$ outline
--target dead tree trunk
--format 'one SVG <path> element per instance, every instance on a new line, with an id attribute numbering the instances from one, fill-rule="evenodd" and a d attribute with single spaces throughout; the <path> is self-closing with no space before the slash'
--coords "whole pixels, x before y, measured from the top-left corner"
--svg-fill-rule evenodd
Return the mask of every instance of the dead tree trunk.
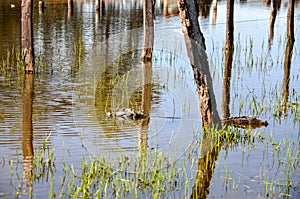
<path id="1" fill-rule="evenodd" d="M 201 113 L 202 125 L 204 127 L 208 127 L 214 125 L 220 126 L 220 118 L 216 108 L 216 104 L 208 62 L 205 48 L 205 40 L 200 28 L 198 20 L 198 15 L 199 15 L 197 2 L 193 0 L 178 0 L 178 4 L 180 19 L 181 19 L 182 29 L 184 35 L 188 54 L 194 75 L 194 79 L 197 87 L 198 92 L 199 108 Z M 214 163 L 218 156 L 219 150 L 220 150 L 216 139 L 211 135 L 205 131 L 202 133 L 202 139 L 201 150 L 199 159 L 196 179 L 190 199 L 191 198 L 205 198 L 208 193 L 214 167 Z"/>
<path id="2" fill-rule="evenodd" d="M 273 0 L 271 1 L 270 10 L 270 21 L 269 30 L 268 41 L 268 45 L 269 49 L 270 49 L 274 35 L 274 26 L 276 18 L 277 12 L 277 8 L 276 1 L 278 0 Z"/>
<path id="3" fill-rule="evenodd" d="M 45 4 L 43 0 L 39 0 L 39 14 L 43 14 L 44 13 L 45 5 Z"/>
<path id="4" fill-rule="evenodd" d="M 96 0 L 96 10 L 97 12 L 100 11 L 100 0 Z"/>
<path id="5" fill-rule="evenodd" d="M 33 0 L 22 0 L 21 11 L 21 19 L 22 39 L 22 48 L 25 65 L 25 73 L 32 73 L 33 71 L 33 62 L 34 58 L 33 43 L 33 29 L 32 18 L 33 4 Z"/>
<path id="6" fill-rule="evenodd" d="M 155 0 L 143 0 L 143 13 L 144 33 L 144 42 L 142 56 L 142 60 L 147 61 L 151 61 L 152 57 L 153 46 L 154 36 L 154 10 Z"/>
<path id="7" fill-rule="evenodd" d="M 292 42 L 293 43 L 295 39 L 294 38 L 294 6 L 295 0 L 290 0 L 288 1 L 288 5 L 287 22 L 287 34 L 288 42 Z"/>
<path id="8" fill-rule="evenodd" d="M 203 127 L 210 126 L 212 125 L 212 123 L 219 125 L 220 123 L 220 119 L 218 113 L 216 109 L 216 103 L 214 95 L 211 76 L 209 70 L 206 52 L 205 51 L 205 40 L 199 26 L 198 19 L 198 13 L 197 5 L 196 1 L 190 0 L 178 0 L 178 6 L 180 13 L 180 17 L 182 26 L 182 30 L 184 34 L 187 50 L 190 61 L 194 75 L 194 79 L 197 86 L 199 99 L 199 106 L 201 114 Z"/>
<path id="9" fill-rule="evenodd" d="M 68 17 L 70 18 L 73 14 L 74 7 L 74 3 L 73 0 L 68 0 Z"/>
<path id="10" fill-rule="evenodd" d="M 229 50 L 233 50 L 234 48 L 234 0 L 227 0 L 227 8 L 226 25 L 226 49 Z"/>

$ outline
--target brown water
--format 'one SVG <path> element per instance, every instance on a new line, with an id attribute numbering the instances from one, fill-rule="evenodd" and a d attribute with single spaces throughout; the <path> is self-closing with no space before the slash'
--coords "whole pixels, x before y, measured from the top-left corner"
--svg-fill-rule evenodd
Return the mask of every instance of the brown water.
<path id="1" fill-rule="evenodd" d="M 29 191 L 26 173 L 28 154 L 38 151 L 47 137 L 47 146 L 55 151 L 57 175 L 63 172 L 62 161 L 68 161 L 74 164 L 80 164 L 81 158 L 91 156 L 96 157 L 103 156 L 107 159 L 114 159 L 119 157 L 121 153 L 131 157 L 138 157 L 141 146 L 148 146 L 150 156 L 156 150 L 166 153 L 166 157 L 180 157 L 196 137 L 201 137 L 202 133 L 197 93 L 182 34 L 179 16 L 164 17 L 163 3 L 156 3 L 154 56 L 151 71 L 147 71 L 140 59 L 143 39 L 142 18 L 142 3 L 138 1 L 107 2 L 97 15 L 93 1 L 77 1 L 72 14 L 68 13 L 67 4 L 60 1 L 47 1 L 44 13 L 40 15 L 36 6 L 34 17 L 34 43 L 37 72 L 34 76 L 33 84 L 24 82 L 24 76 L 11 69 L 9 73 L 0 70 L 0 144 L 1 148 L 0 173 L 0 197 L 14 198 L 16 191 Z M 270 7 L 261 1 L 235 2 L 235 54 L 231 73 L 229 111 L 231 116 L 246 115 L 253 115 L 269 122 L 269 126 L 250 131 L 266 136 L 269 143 L 257 143 L 245 147 L 242 143 L 233 148 L 221 150 L 211 183 L 209 197 L 244 197 L 248 198 L 265 197 L 265 188 L 260 178 L 274 179 L 283 183 L 286 176 L 293 176 L 290 192 L 292 198 L 299 198 L 299 138 L 300 56 L 299 52 L 300 40 L 300 10 L 298 0 L 295 7 L 295 42 L 290 66 L 289 81 L 284 80 L 284 65 L 286 42 L 286 3 L 282 2 L 276 18 L 273 41 L 268 45 Z M 206 39 L 207 53 L 217 104 L 217 109 L 220 116 L 225 116 L 223 93 L 225 24 L 226 8 L 225 1 L 220 1 L 216 14 L 210 5 L 203 5 L 200 19 L 201 29 Z M 6 60 L 8 50 L 13 48 L 18 49 L 20 45 L 20 7 L 10 8 L 10 1 L 0 1 L 0 58 Z M 139 110 L 148 105 L 142 95 L 146 93 L 150 94 L 150 121 L 125 122 L 105 117 L 107 111 L 128 107 Z M 290 152 L 295 162 L 294 167 L 288 175 L 284 172 L 285 166 L 274 164 L 270 134 L 277 143 L 287 143 L 283 146 L 294 146 Z M 34 183 L 33 192 L 36 197 L 48 198 L 49 181 L 46 177 Z M 25 89 L 33 85 L 32 111 L 32 123 L 26 123 L 26 104 Z M 287 148 L 281 147 L 280 151 L 283 163 L 288 159 Z M 145 86 L 145 76 L 152 73 L 152 88 Z M 280 108 L 285 95 L 287 98 L 287 109 L 284 113 Z M 191 166 L 190 172 L 192 176 L 196 173 L 196 166 Z M 177 5 L 170 2 L 169 13 Z M 229 187 L 224 181 L 229 172 Z M 231 188 L 236 184 L 240 184 L 239 189 Z M 11 166 L 15 172 L 11 178 Z M 191 178 L 191 187 L 195 179 Z M 283 87 L 288 89 L 285 93 Z M 59 178 L 54 183 L 59 183 Z"/>

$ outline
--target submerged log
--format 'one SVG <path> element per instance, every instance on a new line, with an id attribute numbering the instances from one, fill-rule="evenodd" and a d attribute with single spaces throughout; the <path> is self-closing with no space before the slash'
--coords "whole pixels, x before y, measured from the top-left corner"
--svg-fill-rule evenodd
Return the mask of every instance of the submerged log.
<path id="1" fill-rule="evenodd" d="M 124 108 L 116 112 L 108 112 L 107 115 L 109 117 L 114 117 L 118 119 L 125 120 L 135 120 L 144 119 L 148 117 L 149 116 L 141 112 L 133 110 L 133 109 L 128 108 Z"/>
<path id="2" fill-rule="evenodd" d="M 230 117 L 222 119 L 222 123 L 225 125 L 228 125 L 241 128 L 258 128 L 264 126 L 268 126 L 268 122 L 267 121 L 263 121 L 260 119 L 255 117 L 249 116 L 242 116 L 238 117 Z"/>

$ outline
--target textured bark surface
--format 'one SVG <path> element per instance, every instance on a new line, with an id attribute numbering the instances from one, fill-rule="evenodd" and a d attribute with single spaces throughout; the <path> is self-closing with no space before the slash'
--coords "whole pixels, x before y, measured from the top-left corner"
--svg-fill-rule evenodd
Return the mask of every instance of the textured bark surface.
<path id="1" fill-rule="evenodd" d="M 178 0 L 178 5 L 181 22 L 187 50 L 194 76 L 194 78 L 198 92 L 198 100 L 202 122 L 202 126 L 206 127 L 214 125 L 221 126 L 219 116 L 216 108 L 216 104 L 210 72 L 205 48 L 205 40 L 199 26 L 198 17 L 199 13 L 196 1 L 190 0 Z M 198 165 L 196 179 L 190 198 L 206 198 L 209 192 L 210 183 L 214 169 L 214 163 L 218 156 L 220 146 L 213 135 L 206 132 L 204 128 L 201 141 L 201 150 Z"/>
<path id="2" fill-rule="evenodd" d="M 227 0 L 227 8 L 226 25 L 226 49 L 229 50 L 233 50 L 234 48 L 234 0 Z"/>
<path id="3" fill-rule="evenodd" d="M 32 20 L 33 4 L 33 0 L 22 0 L 21 9 L 21 19 L 22 39 L 22 44 L 23 54 L 25 65 L 25 72 L 28 73 L 32 73 L 33 71 L 33 61 L 34 57 L 33 46 L 33 29 Z"/>
<path id="4" fill-rule="evenodd" d="M 199 108 L 201 113 L 202 123 L 203 127 L 220 124 L 220 119 L 216 107 L 216 103 L 213 90 L 212 81 L 209 69 L 205 47 L 205 40 L 199 26 L 198 17 L 198 12 L 197 5 L 196 1 L 190 0 L 179 0 L 178 5 L 181 22 L 188 54 L 194 75 L 194 79 L 197 86 L 199 101 Z"/>
<path id="5" fill-rule="evenodd" d="M 143 13 L 144 33 L 144 40 L 142 56 L 142 60 L 146 61 L 150 61 L 152 59 L 152 55 L 154 38 L 154 10 L 155 0 L 143 0 Z"/>

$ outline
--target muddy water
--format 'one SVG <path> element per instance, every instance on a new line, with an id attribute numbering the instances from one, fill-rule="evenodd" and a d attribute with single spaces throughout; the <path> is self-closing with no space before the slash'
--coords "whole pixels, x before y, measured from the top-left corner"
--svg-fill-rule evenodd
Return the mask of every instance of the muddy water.
<path id="1" fill-rule="evenodd" d="M 185 151 L 196 135 L 201 137 L 201 121 L 196 88 L 186 52 L 185 45 L 178 16 L 163 17 L 163 4 L 156 3 L 154 58 L 151 66 L 141 63 L 140 59 L 143 39 L 141 2 L 107 2 L 98 14 L 94 13 L 95 7 L 91 1 L 76 1 L 73 14 L 68 13 L 67 4 L 61 1 L 46 2 L 46 8 L 43 14 L 38 14 L 38 10 L 35 6 L 34 25 L 34 41 L 37 72 L 32 83 L 24 81 L 25 77 L 12 70 L 8 73 L 1 70 L 0 79 L 0 135 L 1 159 L 0 196 L 14 197 L 16 191 L 28 192 L 28 177 L 24 171 L 29 167 L 26 163 L 32 151 L 37 152 L 47 138 L 47 146 L 55 151 L 57 173 L 63 173 L 61 162 L 68 161 L 78 165 L 83 156 L 103 156 L 107 159 L 115 159 L 121 153 L 131 157 L 138 157 L 140 148 L 148 145 L 149 155 L 153 151 L 162 151 L 171 157 L 180 157 Z M 300 21 L 299 5 L 296 3 L 295 22 L 295 41 L 288 82 L 284 78 L 284 61 L 286 53 L 285 31 L 286 21 L 286 4 L 282 3 L 277 15 L 274 31 L 274 37 L 268 45 L 269 22 L 270 10 L 268 6 L 256 1 L 236 4 L 235 11 L 235 51 L 230 81 L 229 102 L 223 99 L 224 63 L 225 21 L 226 9 L 225 2 L 220 1 L 216 12 L 208 5 L 201 10 L 200 24 L 206 40 L 207 52 L 217 105 L 218 115 L 225 116 L 224 104 L 228 104 L 230 116 L 253 115 L 269 121 L 269 126 L 252 131 L 268 136 L 272 134 L 274 141 L 299 143 L 299 115 L 300 71 L 298 66 L 300 62 L 299 49 Z M 259 182 L 262 169 L 267 177 L 282 180 L 285 175 L 274 167 L 271 152 L 272 145 L 258 143 L 254 146 L 244 148 L 240 145 L 232 150 L 221 150 L 219 160 L 220 164 L 216 165 L 215 176 L 211 181 L 210 197 L 242 195 L 248 192 L 250 198 L 264 193 L 264 188 Z M 11 8 L 9 1 L 1 1 L 0 6 L 1 27 L 0 38 L 1 46 L 0 57 L 6 59 L 8 49 L 17 48 L 20 44 L 20 7 Z M 106 112 L 113 111 L 127 106 L 136 110 L 149 109 L 150 121 L 121 121 L 106 117 Z M 46 177 L 33 184 L 33 193 L 38 196 L 47 197 L 50 184 Z M 231 185 L 244 180 L 243 189 L 236 191 L 224 187 L 224 178 L 227 172 L 231 173 Z M 296 164 L 291 193 L 296 199 L 299 194 L 299 168 Z M 288 107 L 285 113 L 278 110 L 287 92 Z M 26 98 L 25 94 L 28 88 L 32 88 L 33 93 L 32 98 Z M 28 123 L 25 109 L 32 111 L 32 117 Z M 151 87 L 147 86 L 146 76 L 152 74 Z M 170 14 L 177 3 L 171 3 L 168 10 Z M 300 152 L 297 147 L 292 152 L 293 156 Z M 10 176 L 11 167 L 17 175 Z M 289 91 L 285 92 L 282 88 L 287 86 Z M 152 96 L 147 102 L 146 95 Z M 55 179 L 54 184 L 59 183 L 59 179 Z"/>

